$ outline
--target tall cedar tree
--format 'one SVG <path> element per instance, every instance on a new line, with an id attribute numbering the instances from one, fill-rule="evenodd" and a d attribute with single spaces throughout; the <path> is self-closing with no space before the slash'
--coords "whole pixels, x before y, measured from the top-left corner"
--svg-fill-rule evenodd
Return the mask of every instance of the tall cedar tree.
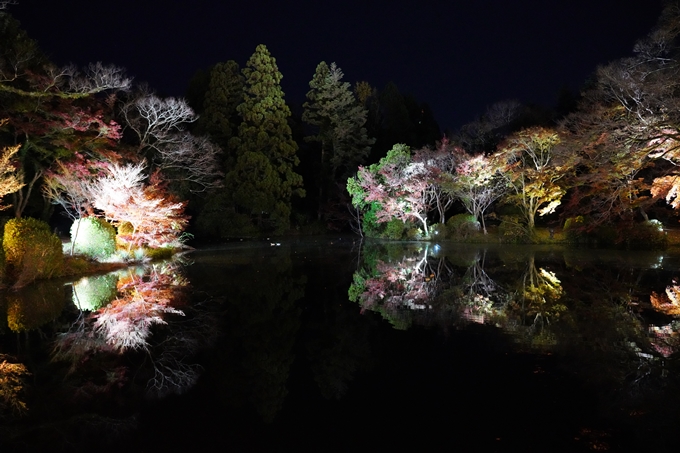
<path id="1" fill-rule="evenodd" d="M 317 134 L 306 137 L 306 140 L 319 142 L 321 146 L 320 166 L 319 199 L 320 208 L 329 196 L 329 192 L 339 179 L 343 181 L 366 159 L 375 140 L 368 137 L 365 126 L 368 112 L 357 100 L 352 92 L 350 83 L 342 82 L 343 72 L 333 63 L 329 66 L 322 61 L 317 67 L 313 78 L 309 84 L 311 89 L 307 94 L 308 101 L 304 103 L 303 121 L 315 127 Z"/>
<path id="2" fill-rule="evenodd" d="M 227 152 L 229 145 L 229 140 L 237 134 L 237 129 L 240 122 L 238 115 L 237 108 L 243 101 L 244 78 L 237 62 L 230 60 L 224 63 L 217 63 L 210 72 L 208 88 L 203 99 L 203 111 L 198 121 L 197 130 L 198 135 L 207 135 L 226 152 L 226 170 L 230 171 L 235 162 L 234 154 Z"/>
<path id="3" fill-rule="evenodd" d="M 293 170 L 300 163 L 296 154 L 298 147 L 292 136 L 292 132 L 288 122 L 291 112 L 284 100 L 284 94 L 280 85 L 282 75 L 279 71 L 275 60 L 264 45 L 258 45 L 243 71 L 245 82 L 243 102 L 238 106 L 237 110 L 242 119 L 238 132 L 238 137 L 234 137 L 230 143 L 238 155 L 234 168 L 227 174 L 226 182 L 228 190 L 232 193 L 238 212 L 248 215 L 261 232 L 269 232 L 280 233 L 289 228 L 292 196 L 305 196 L 302 177 Z"/>

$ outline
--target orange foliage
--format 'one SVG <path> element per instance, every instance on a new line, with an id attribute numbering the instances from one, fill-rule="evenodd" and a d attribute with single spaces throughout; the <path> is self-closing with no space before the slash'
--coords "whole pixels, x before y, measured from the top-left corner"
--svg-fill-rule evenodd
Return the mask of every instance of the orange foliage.
<path id="1" fill-rule="evenodd" d="M 666 290 L 666 294 L 658 294 L 654 292 L 650 295 L 650 301 L 655 310 L 668 315 L 675 316 L 680 316 L 680 302 L 677 300 L 680 295 L 680 286 L 669 286 Z"/>
<path id="2" fill-rule="evenodd" d="M 675 209 L 680 208 L 680 176 L 670 175 L 655 179 L 650 189 L 652 195 L 655 199 L 664 198 L 669 205 Z"/>
<path id="3" fill-rule="evenodd" d="M 20 399 L 23 389 L 23 379 L 30 374 L 22 363 L 10 363 L 0 354 L 1 361 L 0 364 L 0 416 L 1 418 L 6 410 L 16 416 L 20 416 L 25 415 L 28 410 L 26 403 Z"/>

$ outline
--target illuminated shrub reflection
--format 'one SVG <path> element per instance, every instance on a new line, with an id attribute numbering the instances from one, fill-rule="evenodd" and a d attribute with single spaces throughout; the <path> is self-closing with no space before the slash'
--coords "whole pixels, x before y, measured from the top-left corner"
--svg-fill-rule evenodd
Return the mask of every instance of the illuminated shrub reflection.
<path id="1" fill-rule="evenodd" d="M 83 311 L 95 311 L 117 297 L 117 287 L 118 275 L 114 273 L 104 275 L 84 277 L 73 283 L 73 292 L 72 297 L 74 305 Z"/>
<path id="2" fill-rule="evenodd" d="M 58 317 L 65 305 L 64 298 L 56 295 L 63 294 L 63 288 L 60 284 L 52 282 L 46 282 L 39 285 L 32 285 L 16 292 L 6 292 L 4 296 L 7 306 L 7 322 L 10 329 L 15 332 L 22 332 L 36 329 Z"/>
<path id="3" fill-rule="evenodd" d="M 16 363 L 14 359 L 4 354 L 0 354 L 0 420 L 5 419 L 5 420 L 26 415 L 28 412 L 28 407 L 24 399 L 24 381 L 30 374 L 26 368 L 22 363 Z"/>
<path id="4" fill-rule="evenodd" d="M 680 350 L 680 286 L 674 280 L 672 285 L 667 286 L 665 293 L 660 293 L 652 292 L 650 296 L 650 302 L 654 310 L 668 316 L 672 317 L 673 320 L 660 326 L 652 324 L 649 327 L 650 341 L 655 351 L 666 358 L 676 353 Z"/>

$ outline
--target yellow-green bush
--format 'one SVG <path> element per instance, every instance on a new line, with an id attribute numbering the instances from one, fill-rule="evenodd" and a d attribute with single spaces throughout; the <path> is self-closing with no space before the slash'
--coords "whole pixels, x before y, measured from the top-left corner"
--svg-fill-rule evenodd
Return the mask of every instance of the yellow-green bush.
<path id="1" fill-rule="evenodd" d="M 435 240 L 439 240 L 446 239 L 448 234 L 447 228 L 445 224 L 440 223 L 436 223 L 431 226 L 429 230 L 429 234 L 431 238 Z"/>
<path id="2" fill-rule="evenodd" d="M 22 286 L 36 279 L 52 277 L 63 273 L 64 264 L 61 240 L 51 232 L 47 223 L 31 218 L 10 219 L 5 225 L 3 239 L 3 248 L 5 255 L 6 270 L 9 278 L 15 279 L 15 286 Z"/>
<path id="3" fill-rule="evenodd" d="M 479 221 L 471 214 L 466 213 L 464 214 L 458 214 L 451 217 L 446 221 L 446 228 L 448 231 L 448 237 L 454 239 L 465 239 L 479 232 L 481 227 Z"/>
<path id="4" fill-rule="evenodd" d="M 134 231 L 134 226 L 129 222 L 122 222 L 118 227 L 118 233 L 119 235 L 123 235 L 132 234 Z"/>
<path id="5" fill-rule="evenodd" d="M 387 239 L 398 240 L 402 239 L 407 229 L 407 225 L 402 220 L 398 219 L 392 219 L 387 222 L 386 221 L 383 237 Z"/>
<path id="6" fill-rule="evenodd" d="M 586 218 L 582 216 L 578 216 L 574 217 L 567 218 L 564 224 L 563 231 L 565 232 L 567 239 L 571 242 L 587 242 L 587 234 L 583 231 L 586 224 Z"/>
<path id="7" fill-rule="evenodd" d="M 76 220 L 73 224 L 70 230 L 74 253 L 84 255 L 93 259 L 106 259 L 116 252 L 116 231 L 114 227 L 103 219 L 95 217 L 86 217 Z"/>
<path id="8" fill-rule="evenodd" d="M 153 261 L 158 260 L 171 259 L 174 253 L 174 249 L 169 247 L 162 247 L 160 248 L 149 248 L 145 249 L 145 254 L 149 259 Z"/>
<path id="9" fill-rule="evenodd" d="M 501 223 L 499 226 L 499 231 L 503 242 L 511 243 L 520 242 L 525 242 L 530 239 L 529 234 L 530 234 L 523 220 L 518 216 L 503 216 L 501 219 Z"/>

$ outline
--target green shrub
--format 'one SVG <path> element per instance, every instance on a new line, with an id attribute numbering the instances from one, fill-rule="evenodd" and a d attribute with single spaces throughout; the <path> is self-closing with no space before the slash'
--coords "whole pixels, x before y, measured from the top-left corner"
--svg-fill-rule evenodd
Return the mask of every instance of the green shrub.
<path id="1" fill-rule="evenodd" d="M 64 263 L 61 240 L 51 232 L 47 223 L 31 218 L 10 219 L 5 226 L 3 238 L 3 248 L 5 253 L 7 274 L 16 279 L 15 283 L 16 287 L 22 286 L 36 279 L 52 277 L 63 273 Z"/>
<path id="2" fill-rule="evenodd" d="M 362 220 L 362 227 L 364 234 L 368 237 L 372 237 L 374 238 L 381 237 L 381 233 L 384 229 L 383 225 L 377 222 L 377 213 L 381 208 L 378 203 L 373 202 L 370 205 L 368 210 L 364 214 Z"/>
<path id="3" fill-rule="evenodd" d="M 437 223 L 429 227 L 429 232 L 430 238 L 435 239 L 446 239 L 448 234 L 447 228 L 445 224 Z"/>
<path id="4" fill-rule="evenodd" d="M 466 213 L 464 214 L 458 214 L 451 217 L 447 220 L 446 225 L 448 232 L 448 237 L 454 239 L 461 238 L 465 239 L 479 232 L 481 227 L 479 221 L 471 214 Z"/>
<path id="5" fill-rule="evenodd" d="M 73 224 L 70 231 L 72 244 L 74 253 L 98 260 L 105 259 L 114 254 L 116 250 L 116 231 L 114 227 L 103 219 L 94 217 L 86 217 L 76 220 Z"/>
<path id="6" fill-rule="evenodd" d="M 413 226 L 409 227 L 406 228 L 405 235 L 406 239 L 411 240 L 419 240 L 423 239 L 423 232 L 420 228 Z"/>
<path id="7" fill-rule="evenodd" d="M 632 226 L 631 231 L 625 234 L 625 241 L 628 246 L 645 246 L 664 247 L 667 243 L 667 239 L 663 229 L 662 223 L 658 220 L 652 219 Z"/>
<path id="8" fill-rule="evenodd" d="M 405 223 L 398 219 L 392 219 L 386 223 L 384 231 L 381 236 L 387 239 L 399 240 L 403 238 L 405 231 L 407 227 Z"/>
<path id="9" fill-rule="evenodd" d="M 503 216 L 499 227 L 499 231 L 502 237 L 502 242 L 523 242 L 529 240 L 529 233 L 527 227 L 519 216 Z"/>
<path id="10" fill-rule="evenodd" d="M 583 231 L 583 227 L 585 226 L 585 218 L 581 216 L 566 218 L 563 229 L 565 233 L 567 238 L 570 242 L 580 242 L 586 240 L 586 235 Z"/>

